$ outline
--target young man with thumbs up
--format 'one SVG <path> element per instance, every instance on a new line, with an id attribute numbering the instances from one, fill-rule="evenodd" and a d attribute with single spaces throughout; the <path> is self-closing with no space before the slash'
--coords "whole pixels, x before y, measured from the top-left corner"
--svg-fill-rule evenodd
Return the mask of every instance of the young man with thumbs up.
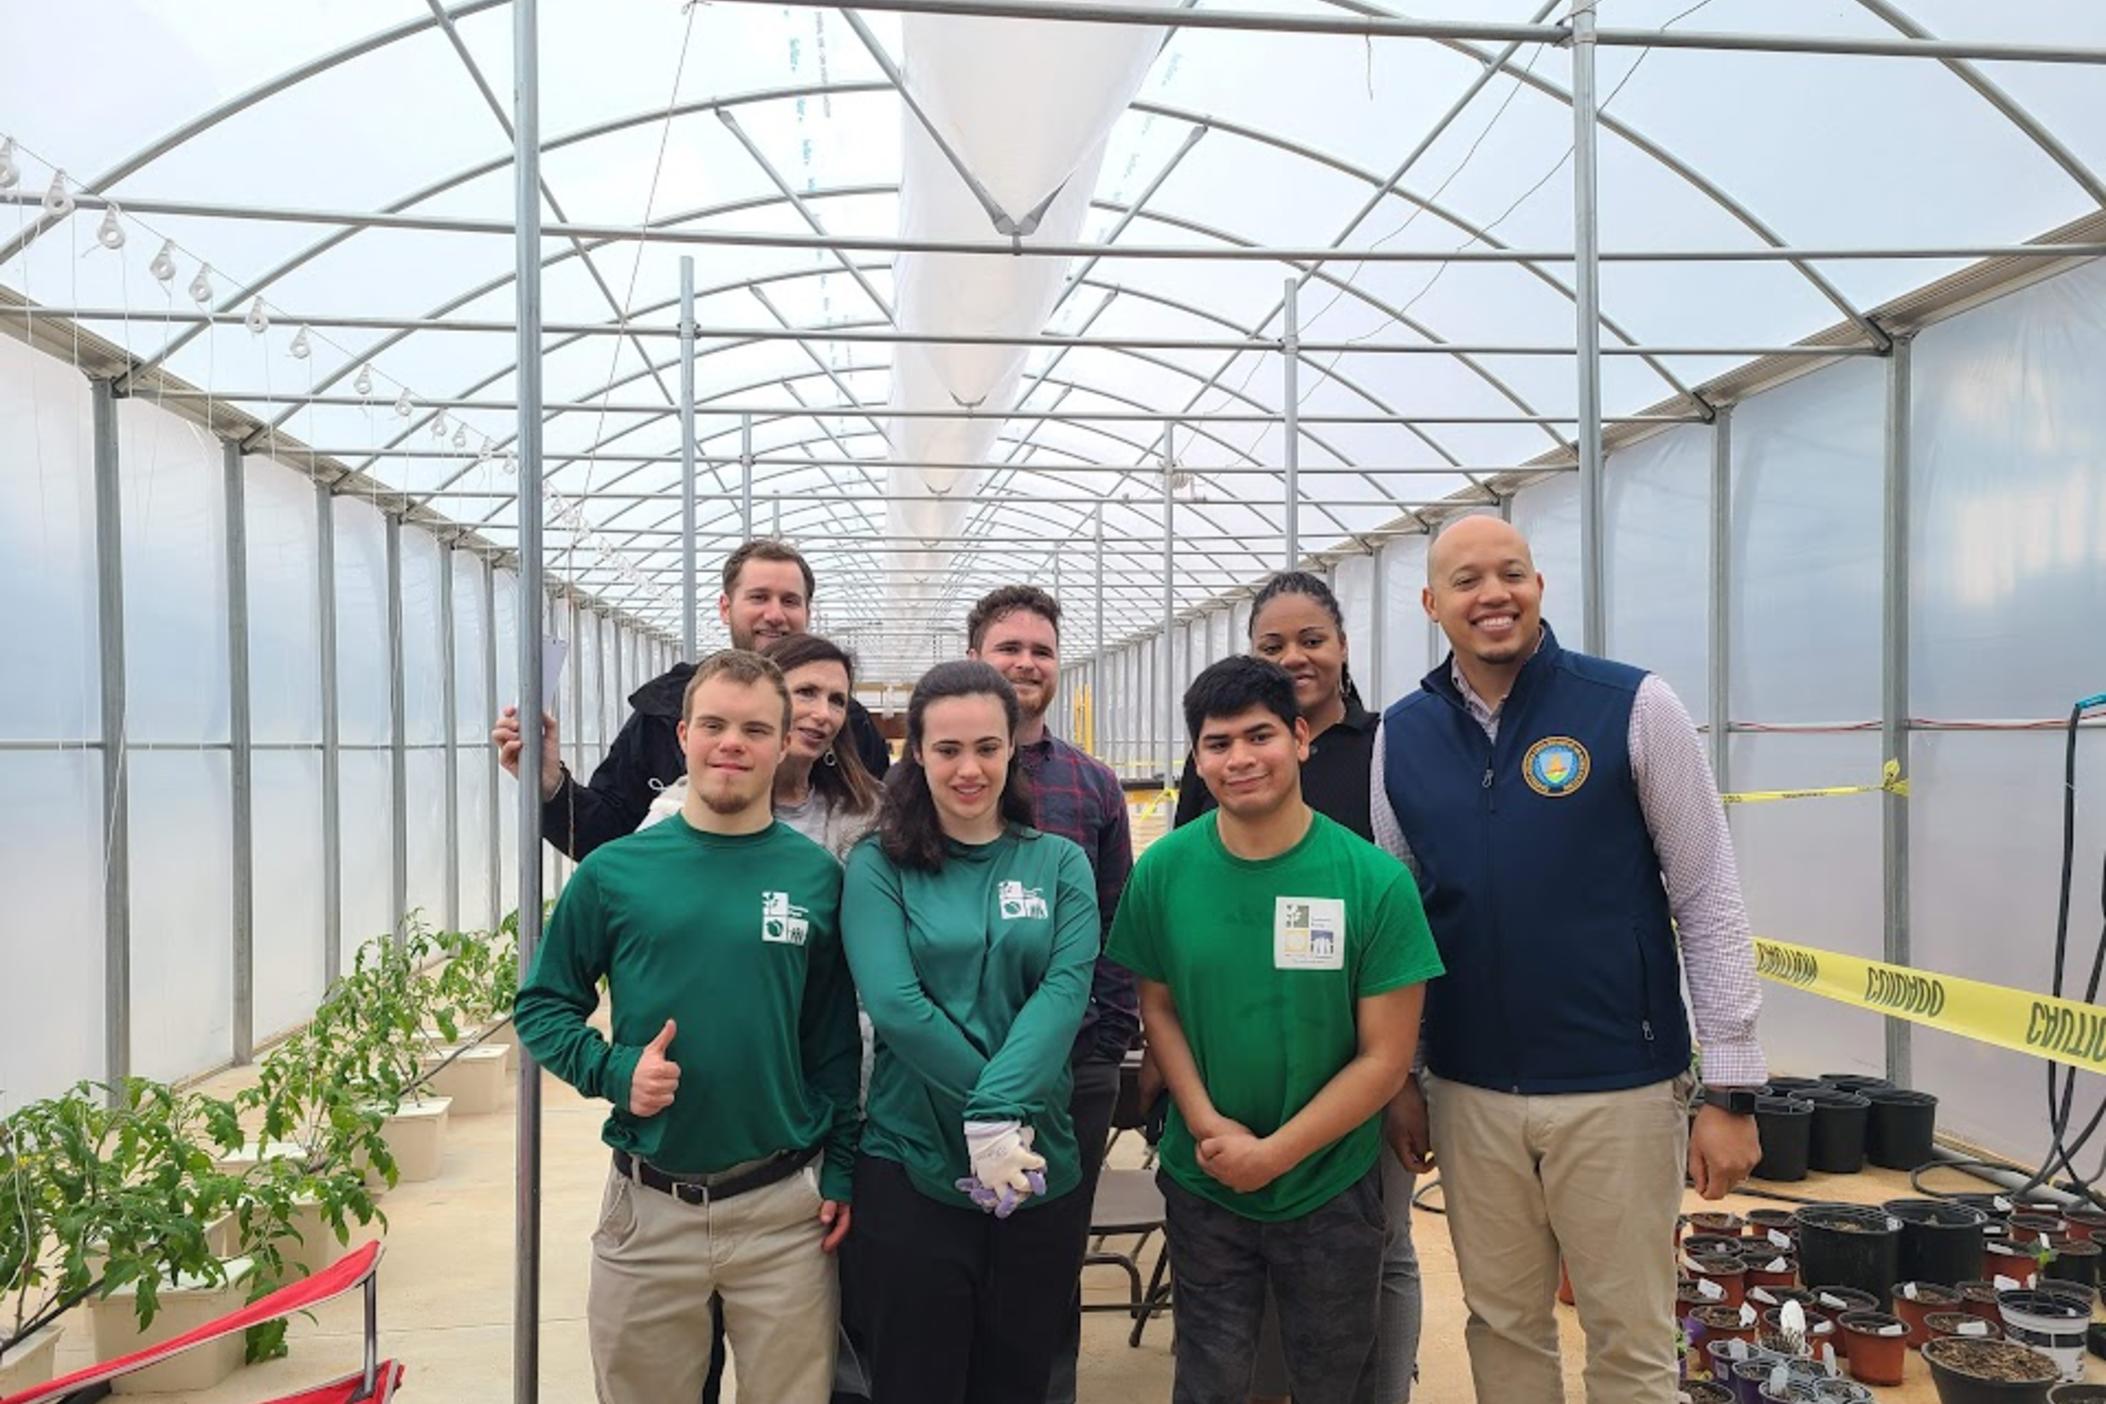
<path id="1" fill-rule="evenodd" d="M 859 1041 L 853 990 L 839 941 L 840 867 L 824 849 L 773 819 L 770 796 L 792 709 L 780 671 L 758 655 L 730 649 L 699 664 L 686 690 L 679 731 L 690 783 L 680 816 L 594 849 L 569 880 L 517 1001 L 519 1037 L 543 1065 L 584 1094 L 613 1104 L 601 1134 L 614 1159 L 594 1240 L 586 1317 L 601 1404 L 660 1404 L 700 1398 L 710 1352 L 710 1296 L 720 1294 L 741 1397 L 779 1404 L 826 1404 L 833 1376 L 838 1300 L 834 1252 L 850 1230 L 850 1191 L 858 1117 Z M 604 977 L 612 1004 L 612 1043 L 588 1025 Z M 708 1089 L 682 1091 L 684 1067 Z"/>

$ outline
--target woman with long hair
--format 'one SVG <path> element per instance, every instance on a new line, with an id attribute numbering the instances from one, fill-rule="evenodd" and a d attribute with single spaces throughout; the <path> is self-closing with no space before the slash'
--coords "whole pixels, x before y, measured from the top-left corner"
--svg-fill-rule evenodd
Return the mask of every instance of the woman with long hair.
<path id="1" fill-rule="evenodd" d="M 774 641 L 760 651 L 782 671 L 792 699 L 792 722 L 773 788 L 774 816 L 844 861 L 850 848 L 877 823 L 878 786 L 843 733 L 854 688 L 853 656 L 832 641 L 812 634 L 792 634 Z M 685 796 L 685 778 L 662 790 L 645 821 L 645 827 L 678 810 Z"/>
<path id="2" fill-rule="evenodd" d="M 849 855 L 843 898 L 843 941 L 877 1041 L 856 1181 L 847 1271 L 858 1285 L 875 1404 L 1041 1404 L 1082 1263 L 1090 1206 L 1077 1190 L 1082 1167 L 1069 1114 L 1069 1055 L 1086 1007 L 1100 933 L 1091 869 L 1079 846 L 1036 829 L 1017 758 L 1018 701 L 1008 682 L 984 662 L 941 663 L 922 678 L 908 703 L 906 752 L 886 780 L 878 828 Z"/>

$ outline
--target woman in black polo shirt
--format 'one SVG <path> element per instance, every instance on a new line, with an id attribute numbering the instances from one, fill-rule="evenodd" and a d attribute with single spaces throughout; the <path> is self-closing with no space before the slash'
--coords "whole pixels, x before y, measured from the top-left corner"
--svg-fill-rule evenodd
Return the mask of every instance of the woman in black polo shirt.
<path id="1" fill-rule="evenodd" d="M 1273 575 L 1253 601 L 1250 626 L 1250 653 L 1278 664 L 1294 679 L 1296 698 L 1311 731 L 1309 755 L 1301 770 L 1303 797 L 1309 806 L 1371 842 L 1370 765 L 1380 718 L 1364 706 L 1350 676 L 1342 611 L 1331 589 L 1314 574 L 1296 571 Z M 1370 1381 L 1381 1404 L 1399 1404 L 1410 1397 L 1420 1325 L 1421 1295 L 1418 1265 L 1410 1235 L 1412 1172 L 1386 1150 L 1382 1161 L 1389 1234 L 1385 1249 L 1377 1347 Z M 1290 1395 L 1274 1308 L 1268 1300 L 1252 1383 L 1252 1401 L 1285 1401 Z M 1213 809 L 1216 804 L 1187 754 L 1172 826 L 1181 826 Z"/>
<path id="2" fill-rule="evenodd" d="M 1380 715 L 1365 708 L 1349 673 L 1347 640 L 1340 608 L 1330 588 L 1314 574 L 1298 571 L 1275 574 L 1254 598 L 1250 626 L 1250 653 L 1280 665 L 1294 679 L 1296 697 L 1311 733 L 1309 758 L 1302 767 L 1303 796 L 1309 806 L 1372 842 L 1369 790 L 1372 749 Z M 1178 827 L 1216 807 L 1213 797 L 1201 781 L 1189 752 L 1179 787 L 1172 827 Z"/>

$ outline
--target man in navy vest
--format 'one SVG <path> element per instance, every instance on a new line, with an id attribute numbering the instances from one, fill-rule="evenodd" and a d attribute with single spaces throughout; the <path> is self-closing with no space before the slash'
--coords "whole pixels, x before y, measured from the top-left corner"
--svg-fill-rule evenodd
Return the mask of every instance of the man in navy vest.
<path id="1" fill-rule="evenodd" d="M 1414 1170 L 1438 1164 L 1469 1317 L 1465 1334 L 1479 1401 L 1562 1399 L 1553 1298 L 1563 1257 L 1587 1335 L 1589 1404 L 1668 1404 L 1675 1396 L 1674 1259 L 1668 1250 L 1687 1172 L 1704 1198 L 1722 1198 L 1760 1159 L 1750 1099 L 1722 1094 L 1762 1083 L 1768 1074 L 1755 1031 L 1759 1002 L 1748 923 L 1722 806 L 1693 722 L 1666 683 L 1638 668 L 1565 650 L 1541 619 L 1542 581 L 1523 535 L 1499 519 L 1474 515 L 1451 524 L 1430 547 L 1424 608 L 1450 638 L 1452 656 L 1386 712 L 1374 750 L 1371 796 L 1377 842 L 1413 863 L 1447 974 L 1428 988 L 1424 1087 L 1409 1081 L 1387 1116 L 1391 1143 Z M 1689 1128 L 1692 1012 L 1710 1098 Z M 1680 996 L 1686 966 L 1691 1011 Z"/>

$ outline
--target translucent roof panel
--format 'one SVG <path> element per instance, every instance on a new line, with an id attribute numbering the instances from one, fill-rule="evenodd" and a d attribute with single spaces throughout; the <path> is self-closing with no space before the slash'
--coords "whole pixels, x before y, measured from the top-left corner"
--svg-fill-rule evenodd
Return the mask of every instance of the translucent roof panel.
<path id="1" fill-rule="evenodd" d="M 1083 344 L 1017 348 L 1015 390 L 948 536 L 970 541 L 930 586 L 955 605 L 981 581 L 1042 573 L 1049 544 L 1091 537 L 1099 503 L 1113 552 L 1146 553 L 1160 536 L 1164 423 L 1179 479 L 1182 606 L 1279 559 L 1284 511 L 1285 287 L 1295 283 L 1302 546 L 1324 553 L 1423 528 L 1428 503 L 1482 502 L 1497 471 L 1570 466 L 1578 410 L 1570 45 L 1183 30 L 1139 35 L 1146 75 L 1084 166 L 1079 239 L 1103 254 L 1064 262 L 1040 327 Z M 226 0 L 206 27 L 174 0 L 130 0 L 113 8 L 35 7 L 0 54 L 0 134 L 13 139 L 20 183 L 0 212 L 0 287 L 116 345 L 152 393 L 224 400 L 267 426 L 266 439 L 360 470 L 359 492 L 405 494 L 508 547 L 516 538 L 515 385 L 511 6 Z M 790 531 L 845 578 L 841 608 L 872 608 L 900 583 L 884 498 L 919 491 L 912 469 L 892 469 L 893 326 L 908 279 L 893 249 L 810 247 L 825 236 L 886 242 L 902 228 L 902 154 L 915 121 L 890 77 L 902 66 L 998 190 L 1021 134 L 917 72 L 910 37 L 931 20 L 759 4 L 613 7 L 550 2 L 541 7 L 542 218 L 590 232 L 547 234 L 541 250 L 545 477 L 552 548 L 661 583 L 677 561 L 680 262 L 695 262 L 698 432 L 709 543 L 740 531 L 740 411 L 751 411 L 756 528 Z M 1609 417 L 1703 418 L 1702 391 L 1811 336 L 1877 354 L 1870 316 L 1973 261 L 1898 257 L 1633 260 L 1618 253 L 2011 247 L 2094 215 L 2106 201 L 2106 90 L 2097 66 L 1610 46 L 1597 50 L 1601 399 Z M 2072 0 L 1990 9 L 1962 1 L 1603 0 L 1602 26 L 1893 39 L 1925 36 L 2106 47 L 2106 10 Z M 1562 20 L 1563 0 L 1436 0 L 1411 14 L 1461 22 Z M 1337 17 L 1390 11 L 1322 0 L 1203 0 L 1199 7 Z M 47 229 L 34 203 L 58 169 L 83 208 Z M 122 248 L 98 244 L 102 195 L 116 200 Z M 1233 260 L 1144 257 L 1162 249 L 1258 252 Z M 1151 608 L 1134 596 L 1119 621 L 1143 626 Z M 1340 249 L 1321 263 L 1276 252 Z"/>

